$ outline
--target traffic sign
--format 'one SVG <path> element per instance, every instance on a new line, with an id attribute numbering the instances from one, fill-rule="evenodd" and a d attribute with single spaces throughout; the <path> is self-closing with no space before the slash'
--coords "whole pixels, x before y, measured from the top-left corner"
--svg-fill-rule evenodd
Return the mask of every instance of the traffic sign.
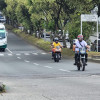
<path id="1" fill-rule="evenodd" d="M 94 14 L 81 14 L 81 35 L 82 33 L 82 22 L 97 22 L 97 42 L 98 40 L 98 15 Z M 98 51 L 98 41 L 97 43 L 97 53 Z"/>
<path id="2" fill-rule="evenodd" d="M 82 14 L 81 17 L 81 21 L 86 21 L 84 22 L 88 21 L 91 22 L 95 22 L 96 21 L 97 23 L 98 19 L 98 16 L 95 14 Z"/>

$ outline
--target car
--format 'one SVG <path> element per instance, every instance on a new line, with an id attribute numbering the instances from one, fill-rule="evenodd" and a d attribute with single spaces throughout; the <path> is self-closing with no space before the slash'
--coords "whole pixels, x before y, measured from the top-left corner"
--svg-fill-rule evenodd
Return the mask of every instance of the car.
<path id="1" fill-rule="evenodd" d="M 5 23 L 6 21 L 6 20 L 5 16 L 0 16 L 0 21 L 1 23 Z"/>
<path id="2" fill-rule="evenodd" d="M 91 47 L 91 51 L 97 51 L 97 40 L 96 40 L 92 43 Z M 98 39 L 98 52 L 100 52 L 100 39 Z"/>
<path id="3" fill-rule="evenodd" d="M 7 47 L 7 34 L 6 30 L 0 30 L 0 50 L 5 51 L 5 50 Z"/>
<path id="4" fill-rule="evenodd" d="M 63 38 L 62 34 L 59 34 L 58 37 L 60 42 L 62 42 L 62 38 Z M 69 34 L 66 33 L 65 36 L 65 40 L 69 41 Z"/>
<path id="5" fill-rule="evenodd" d="M 79 40 L 77 39 L 73 39 L 73 44 L 77 44 L 75 43 Z"/>
<path id="6" fill-rule="evenodd" d="M 0 30 L 5 30 L 5 25 L 2 23 L 0 23 Z"/>

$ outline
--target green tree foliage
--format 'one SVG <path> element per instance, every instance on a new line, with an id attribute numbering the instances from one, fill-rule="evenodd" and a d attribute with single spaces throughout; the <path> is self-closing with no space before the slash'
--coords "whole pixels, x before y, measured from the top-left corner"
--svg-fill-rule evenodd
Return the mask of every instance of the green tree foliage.
<path id="1" fill-rule="evenodd" d="M 15 22 L 17 24 L 15 25 L 20 25 L 24 26 L 25 30 L 29 30 L 34 31 L 34 32 L 39 31 L 40 34 L 42 34 L 43 29 L 51 30 L 53 33 L 57 33 L 58 30 L 61 30 L 62 34 L 63 38 L 64 37 L 63 30 L 67 31 L 68 29 L 69 33 L 70 40 L 72 40 L 77 37 L 78 34 L 80 34 L 80 15 L 83 14 L 90 14 L 92 9 L 96 6 L 98 6 L 100 9 L 100 0 L 5 0 L 5 2 L 7 6 L 4 11 L 5 14 L 7 18 L 11 23 L 13 26 Z M 86 40 L 87 40 L 92 33 L 91 29 L 94 24 L 92 23 L 83 23 L 83 34 Z M 99 8 L 98 14 L 100 17 L 100 10 Z M 4 3 L 3 0 L 0 0 L 0 2 Z M 4 8 L 5 6 L 1 7 Z M 63 40 L 64 42 L 64 39 Z"/>
<path id="2" fill-rule="evenodd" d="M 5 2 L 3 1 L 5 0 L 0 0 L 0 11 L 1 11 L 7 6 Z"/>

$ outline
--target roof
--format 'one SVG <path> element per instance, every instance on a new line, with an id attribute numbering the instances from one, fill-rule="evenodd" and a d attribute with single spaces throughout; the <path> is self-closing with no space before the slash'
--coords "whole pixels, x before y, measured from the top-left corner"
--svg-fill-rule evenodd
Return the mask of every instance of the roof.
<path id="1" fill-rule="evenodd" d="M 5 28 L 5 25 L 1 23 L 0 24 L 0 28 Z"/>
<path id="2" fill-rule="evenodd" d="M 3 30 L 0 30 L 0 33 L 5 33 L 7 31 Z"/>

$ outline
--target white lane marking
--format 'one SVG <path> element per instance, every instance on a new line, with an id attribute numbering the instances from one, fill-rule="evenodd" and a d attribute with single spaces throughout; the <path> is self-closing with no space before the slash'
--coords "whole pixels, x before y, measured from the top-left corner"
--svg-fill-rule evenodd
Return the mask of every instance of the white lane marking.
<path id="1" fill-rule="evenodd" d="M 42 53 L 40 54 L 46 55 L 48 53 Z"/>
<path id="2" fill-rule="evenodd" d="M 33 64 L 38 66 L 40 64 L 34 63 Z"/>
<path id="3" fill-rule="evenodd" d="M 24 53 L 24 55 L 31 55 L 28 53 Z"/>
<path id="4" fill-rule="evenodd" d="M 4 56 L 4 54 L 0 54 L 0 56 Z"/>
<path id="5" fill-rule="evenodd" d="M 15 55 L 20 56 L 22 54 L 17 54 Z"/>
<path id="6" fill-rule="evenodd" d="M 8 52 L 12 53 L 12 51 L 7 48 L 5 48 L 9 51 Z"/>
<path id="7" fill-rule="evenodd" d="M 16 58 L 21 59 L 21 57 L 18 57 Z"/>
<path id="8" fill-rule="evenodd" d="M 12 54 L 8 54 L 8 56 L 12 56 Z"/>
<path id="9" fill-rule="evenodd" d="M 24 61 L 28 63 L 31 61 L 25 60 Z"/>
<path id="10" fill-rule="evenodd" d="M 58 69 L 61 71 L 70 72 L 70 71 L 62 69 Z"/>
<path id="11" fill-rule="evenodd" d="M 47 66 L 43 66 L 47 68 L 53 68 L 48 66 Z"/>
<path id="12" fill-rule="evenodd" d="M 37 53 L 33 53 L 31 54 L 38 55 Z"/>

